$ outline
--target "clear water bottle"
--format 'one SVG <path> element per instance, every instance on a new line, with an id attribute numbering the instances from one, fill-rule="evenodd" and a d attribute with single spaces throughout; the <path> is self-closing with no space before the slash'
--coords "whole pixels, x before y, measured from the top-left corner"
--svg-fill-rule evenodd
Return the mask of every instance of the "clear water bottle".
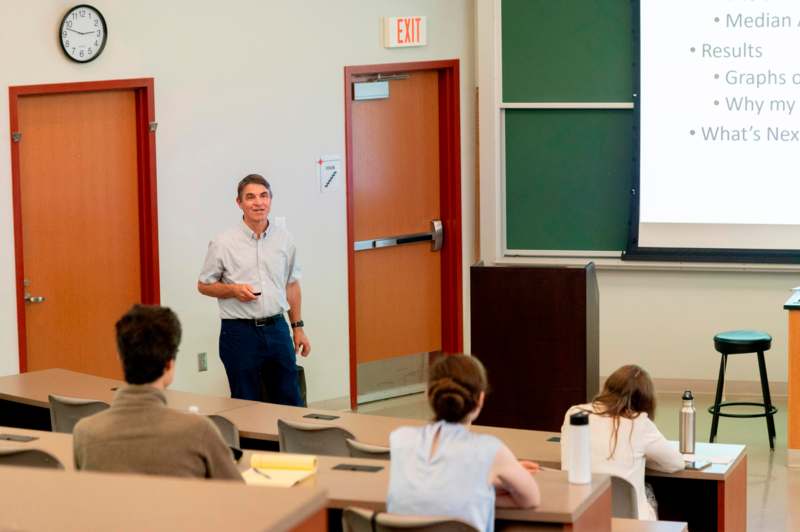
<path id="1" fill-rule="evenodd" d="M 587 412 L 578 412 L 570 416 L 570 421 L 568 441 L 569 442 L 568 457 L 568 482 L 574 484 L 587 484 L 591 482 L 591 456 L 589 422 L 589 416 Z"/>
<path id="2" fill-rule="evenodd" d="M 679 426 L 679 450 L 681 454 L 695 454 L 695 448 L 696 411 L 693 402 L 693 396 L 691 390 L 687 390 L 683 393 L 682 400 L 682 407 L 680 411 Z"/>

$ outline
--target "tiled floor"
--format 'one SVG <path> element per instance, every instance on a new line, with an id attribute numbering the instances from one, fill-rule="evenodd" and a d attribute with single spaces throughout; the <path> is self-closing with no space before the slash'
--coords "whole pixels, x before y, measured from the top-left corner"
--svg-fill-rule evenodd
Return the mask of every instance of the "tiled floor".
<path id="1" fill-rule="evenodd" d="M 748 530 L 770 532 L 800 530 L 800 469 L 790 470 L 786 468 L 786 398 L 775 398 L 775 404 L 779 410 L 775 419 L 777 434 L 775 453 L 770 452 L 764 418 L 743 419 L 721 418 L 717 438 L 717 442 L 747 444 L 748 466 Z M 357 411 L 370 414 L 423 419 L 430 419 L 431 413 L 423 393 L 361 405 Z M 667 396 L 659 396 L 656 417 L 657 424 L 668 439 L 678 439 L 678 419 L 681 403 L 679 393 Z M 712 395 L 700 395 L 696 398 L 698 441 L 707 441 L 712 417 L 706 409 L 713 401 Z M 758 401 L 753 397 L 727 397 L 727 400 Z M 747 407 L 742 407 L 738 412 L 745 412 Z"/>

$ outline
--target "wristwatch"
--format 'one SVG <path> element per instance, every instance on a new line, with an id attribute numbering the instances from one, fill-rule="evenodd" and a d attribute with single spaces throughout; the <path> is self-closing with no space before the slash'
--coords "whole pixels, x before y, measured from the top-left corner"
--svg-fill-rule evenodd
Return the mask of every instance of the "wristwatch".
<path id="1" fill-rule="evenodd" d="M 292 328 L 303 327 L 304 325 L 303 319 L 298 321 L 290 323 L 291 327 Z"/>

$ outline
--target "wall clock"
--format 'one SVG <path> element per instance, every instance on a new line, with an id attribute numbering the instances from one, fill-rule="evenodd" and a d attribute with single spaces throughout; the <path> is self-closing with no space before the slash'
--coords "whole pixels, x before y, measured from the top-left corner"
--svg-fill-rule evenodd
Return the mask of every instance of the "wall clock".
<path id="1" fill-rule="evenodd" d="M 104 17 L 95 7 L 83 4 L 71 8 L 64 16 L 60 25 L 59 36 L 62 49 L 69 59 L 80 63 L 86 63 L 95 59 L 102 53 L 107 41 L 108 32 Z"/>

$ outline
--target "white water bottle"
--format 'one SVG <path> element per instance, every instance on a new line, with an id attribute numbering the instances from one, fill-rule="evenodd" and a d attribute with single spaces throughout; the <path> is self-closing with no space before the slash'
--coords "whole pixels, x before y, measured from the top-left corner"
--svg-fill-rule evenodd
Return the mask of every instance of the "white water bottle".
<path id="1" fill-rule="evenodd" d="M 578 412 L 570 416 L 570 421 L 568 441 L 569 442 L 568 457 L 568 482 L 574 484 L 587 484 L 591 482 L 591 456 L 589 422 L 589 416 L 587 412 Z"/>
<path id="2" fill-rule="evenodd" d="M 689 454 L 691 455 L 695 453 L 695 445 L 696 413 L 693 401 L 692 391 L 686 390 L 682 397 L 682 406 L 679 419 L 679 452 L 682 454 Z"/>

